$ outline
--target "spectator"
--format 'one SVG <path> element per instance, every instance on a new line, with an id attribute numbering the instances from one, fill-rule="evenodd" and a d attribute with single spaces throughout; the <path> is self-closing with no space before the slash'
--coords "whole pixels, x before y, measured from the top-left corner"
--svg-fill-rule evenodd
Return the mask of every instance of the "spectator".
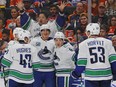
<path id="1" fill-rule="evenodd" d="M 112 42 L 116 52 L 116 36 L 115 34 L 112 38 Z"/>
<path id="2" fill-rule="evenodd" d="M 4 21 L 1 17 L 0 20 L 0 39 L 2 39 L 3 35 L 2 37 L 2 33 L 4 29 Z M 13 37 L 12 30 L 10 30 L 10 37 L 9 35 L 10 40 L 14 38 Z"/>
<path id="3" fill-rule="evenodd" d="M 86 38 L 87 40 L 87 36 L 85 36 L 83 35 L 83 31 L 82 30 L 78 28 L 77 30 L 77 34 L 75 34 L 77 41 L 77 43 L 79 43 L 85 40 Z"/>
<path id="4" fill-rule="evenodd" d="M 32 3 L 32 0 L 22 0 L 24 4 L 25 11 L 28 13 L 35 12 L 36 14 L 35 10 L 31 7 Z"/>
<path id="5" fill-rule="evenodd" d="M 112 15 L 116 15 L 116 0 L 106 0 L 106 15 L 111 16 Z"/>
<path id="6" fill-rule="evenodd" d="M 57 10 L 59 10 L 57 6 L 55 5 L 51 5 L 49 9 L 50 15 L 49 20 L 51 20 L 51 21 L 56 19 L 59 11 Z"/>
<path id="7" fill-rule="evenodd" d="M 20 18 L 20 17 L 19 15 L 16 19 L 16 27 L 21 27 Z"/>
<path id="8" fill-rule="evenodd" d="M 11 7 L 14 6 L 12 7 L 16 6 L 19 1 L 23 1 L 21 0 L 10 0 L 10 7 Z"/>
<path id="9" fill-rule="evenodd" d="M 0 7 L 0 17 L 5 19 L 5 9 L 1 9 Z"/>
<path id="10" fill-rule="evenodd" d="M 99 0 L 99 3 L 102 3 L 100 2 L 105 3 L 106 0 Z"/>
<path id="11" fill-rule="evenodd" d="M 2 32 L 4 28 L 4 22 L 2 18 L 0 18 L 0 40 L 2 37 Z"/>
<path id="12" fill-rule="evenodd" d="M 12 29 L 13 30 L 16 26 L 16 18 L 18 17 L 19 13 L 18 14 L 19 9 L 16 7 L 12 7 L 11 10 L 11 19 L 6 20 L 6 28 L 8 29 Z"/>
<path id="13" fill-rule="evenodd" d="M 40 3 L 34 3 L 33 5 L 33 2 L 37 1 L 35 0 L 22 0 L 24 4 L 25 11 L 30 14 L 31 13 L 38 13 L 39 15 L 40 11 Z M 39 5 L 36 5 L 37 4 Z"/>
<path id="14" fill-rule="evenodd" d="M 108 35 L 109 35 L 113 36 L 116 31 L 116 15 L 115 15 L 111 16 L 111 18 L 109 20 L 109 30 Z"/>
<path id="15" fill-rule="evenodd" d="M 76 6 L 77 3 L 81 1 L 82 0 L 71 0 L 72 5 L 75 6 Z"/>
<path id="16" fill-rule="evenodd" d="M 69 22 L 73 28 L 76 28 L 78 23 L 79 23 L 79 20 L 80 14 L 85 12 L 84 8 L 84 4 L 82 2 L 78 2 L 76 5 L 76 10 L 72 13 L 74 14 L 69 15 L 68 19 L 69 21 Z"/>
<path id="17" fill-rule="evenodd" d="M 46 8 L 50 6 L 51 5 L 56 2 L 56 0 L 37 0 L 39 1 L 40 1 L 41 5 L 41 6 Z M 36 0 L 34 0 L 36 1 L 38 1 Z"/>
<path id="18" fill-rule="evenodd" d="M 93 16 L 92 21 L 92 22 L 102 24 L 106 24 L 107 26 L 108 22 L 107 24 L 108 20 L 108 17 L 105 13 L 106 10 L 105 7 L 104 3 L 100 3 L 98 7 L 98 15 L 97 16 Z"/>
<path id="19" fill-rule="evenodd" d="M 86 13 L 82 13 L 81 15 L 80 13 L 80 17 L 79 20 L 80 26 L 79 26 L 84 36 L 85 33 L 85 30 L 88 23 L 88 17 Z"/>
<path id="20" fill-rule="evenodd" d="M 108 39 L 108 26 L 104 24 L 103 23 L 100 27 L 100 37 L 103 37 Z"/>
<path id="21" fill-rule="evenodd" d="M 94 16 L 98 15 L 98 0 L 92 0 L 92 15 Z"/>
<path id="22" fill-rule="evenodd" d="M 6 29 L 5 28 L 2 32 L 2 40 L 6 41 L 7 42 L 11 41 L 10 40 L 10 30 Z"/>

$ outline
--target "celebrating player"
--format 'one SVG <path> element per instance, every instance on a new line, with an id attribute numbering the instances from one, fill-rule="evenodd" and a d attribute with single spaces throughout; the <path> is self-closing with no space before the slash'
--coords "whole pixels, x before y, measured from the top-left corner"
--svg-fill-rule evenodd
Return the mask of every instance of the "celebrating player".
<path id="1" fill-rule="evenodd" d="M 33 75 L 33 68 L 37 68 L 36 64 L 37 66 L 37 63 L 36 48 L 29 44 L 27 44 L 25 39 L 28 38 L 29 38 L 28 35 L 25 30 L 21 31 L 20 31 L 18 35 L 19 43 L 15 43 L 14 45 L 10 46 L 4 55 L 3 59 L 2 60 L 2 65 L 7 66 L 5 67 L 9 67 L 9 75 L 8 79 L 9 79 L 8 83 L 8 87 L 33 87 L 34 78 Z"/>
<path id="2" fill-rule="evenodd" d="M 37 48 L 37 50 L 38 54 L 37 52 L 39 62 L 39 66 L 38 70 L 34 71 L 35 82 L 34 83 L 34 87 L 43 87 L 43 84 L 45 84 L 45 87 L 56 87 L 55 85 L 56 81 L 55 78 L 55 74 L 53 62 L 53 55 L 52 57 L 53 53 L 52 55 L 54 45 L 53 43 L 53 39 L 49 37 L 50 33 L 51 33 L 50 26 L 47 24 L 43 24 L 40 29 L 40 33 L 41 37 L 36 37 L 33 39 L 32 39 L 30 43 L 35 47 Z"/>
<path id="3" fill-rule="evenodd" d="M 55 46 L 56 46 L 54 50 L 54 63 L 56 71 L 57 83 L 57 87 L 72 87 L 69 85 L 71 85 L 69 81 L 70 74 L 71 72 L 74 68 L 74 62 L 72 60 L 75 54 L 75 52 L 71 50 L 70 50 L 63 45 L 65 45 L 64 42 L 65 37 L 63 33 L 61 32 L 56 32 L 55 37 L 54 35 Z"/>
<path id="4" fill-rule="evenodd" d="M 87 34 L 89 37 L 88 39 L 84 41 L 79 44 L 79 51 L 77 65 L 75 69 L 72 73 L 71 75 L 73 78 L 77 78 L 82 75 L 81 74 L 84 70 L 85 72 L 85 87 L 110 87 L 111 81 L 113 77 L 113 80 L 116 80 L 116 53 L 113 46 L 112 47 L 112 43 L 111 41 L 101 37 L 98 37 L 98 36 L 100 32 L 100 28 L 98 24 L 96 23 L 91 23 L 87 25 L 86 30 Z"/>

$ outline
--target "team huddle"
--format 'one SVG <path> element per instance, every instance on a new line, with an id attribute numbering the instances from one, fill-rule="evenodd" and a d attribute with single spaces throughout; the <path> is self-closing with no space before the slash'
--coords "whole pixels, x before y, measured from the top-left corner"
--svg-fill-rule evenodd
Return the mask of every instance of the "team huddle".
<path id="1" fill-rule="evenodd" d="M 77 81 L 76 84 L 82 76 L 82 73 L 84 73 L 85 87 L 111 87 L 111 80 L 115 83 L 116 77 L 116 53 L 113 46 L 111 41 L 107 39 L 98 36 L 100 32 L 100 28 L 98 24 L 96 23 L 89 23 L 86 28 L 86 33 L 88 37 L 89 38 L 79 44 L 79 48 L 77 53 L 71 44 L 64 39 L 66 39 L 63 33 L 61 32 L 56 32 L 56 33 L 53 38 L 49 37 L 51 31 L 50 30 L 50 26 L 46 24 L 43 24 L 40 28 L 40 36 L 33 38 L 31 36 L 29 31 L 21 29 L 22 28 L 16 28 L 13 32 L 14 37 L 14 41 L 10 41 L 7 48 L 5 50 L 4 54 L 1 59 L 1 61 L 2 67 L 7 68 L 9 74 L 5 77 L 8 79 L 6 86 L 7 87 L 59 87 L 82 87 L 82 85 L 74 85 L 75 81 Z M 112 87 L 116 87 L 115 84 L 112 84 Z M 4 76 L 3 74 L 3 77 L 1 76 L 2 79 Z"/>

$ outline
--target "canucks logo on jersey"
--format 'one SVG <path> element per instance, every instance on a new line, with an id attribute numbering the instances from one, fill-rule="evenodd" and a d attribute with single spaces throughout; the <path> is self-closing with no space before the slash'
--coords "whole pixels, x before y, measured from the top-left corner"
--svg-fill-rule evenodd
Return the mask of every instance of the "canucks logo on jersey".
<path id="1" fill-rule="evenodd" d="M 54 58 L 54 64 L 57 65 L 58 65 L 58 61 L 60 61 L 60 59 L 56 54 L 56 53 L 55 51 Z"/>
<path id="2" fill-rule="evenodd" d="M 43 60 L 49 60 L 50 58 L 51 53 L 52 55 L 51 51 L 48 50 L 46 46 L 45 47 L 45 48 L 40 50 L 38 53 L 39 58 Z"/>

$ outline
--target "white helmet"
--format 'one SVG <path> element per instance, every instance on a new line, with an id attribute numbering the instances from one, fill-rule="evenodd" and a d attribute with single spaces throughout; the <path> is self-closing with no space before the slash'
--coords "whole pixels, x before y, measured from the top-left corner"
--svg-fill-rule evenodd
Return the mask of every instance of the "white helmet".
<path id="1" fill-rule="evenodd" d="M 13 33 L 14 38 L 16 34 L 17 36 L 19 32 L 22 31 L 23 31 L 23 29 L 19 27 L 16 27 L 13 32 Z"/>
<path id="2" fill-rule="evenodd" d="M 31 33 L 27 30 L 25 30 L 25 34 L 27 35 L 27 38 L 31 38 Z"/>
<path id="3" fill-rule="evenodd" d="M 56 35 L 55 33 L 54 39 L 57 38 L 65 39 L 65 37 L 63 33 L 61 32 L 56 32 Z"/>
<path id="4" fill-rule="evenodd" d="M 31 36 L 29 31 L 25 30 L 21 31 L 18 33 L 18 39 L 21 40 L 25 40 L 25 37 L 30 38 L 30 36 Z"/>
<path id="5" fill-rule="evenodd" d="M 41 30 L 49 29 L 50 31 L 50 26 L 47 24 L 43 24 L 42 26 L 41 24 L 40 31 L 43 31 Z"/>
<path id="6" fill-rule="evenodd" d="M 98 23 L 89 23 L 86 27 L 86 33 L 89 32 L 90 32 L 90 36 L 93 35 L 99 35 L 100 31 L 100 27 Z"/>

